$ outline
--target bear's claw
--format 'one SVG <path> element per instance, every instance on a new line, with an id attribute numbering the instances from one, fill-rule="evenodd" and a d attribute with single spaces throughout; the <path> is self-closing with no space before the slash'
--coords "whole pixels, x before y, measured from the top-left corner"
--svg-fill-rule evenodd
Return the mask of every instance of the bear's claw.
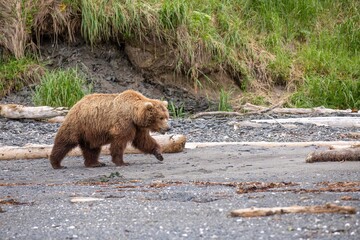
<path id="1" fill-rule="evenodd" d="M 94 167 L 92 168 L 98 167 L 102 167 L 106 166 L 106 164 L 101 162 L 97 162 L 95 163 L 89 164 L 85 164 L 86 167 Z"/>
<path id="2" fill-rule="evenodd" d="M 154 154 L 156 158 L 160 161 L 163 161 L 164 160 L 163 156 L 159 153 L 156 153 Z"/>
<path id="3" fill-rule="evenodd" d="M 68 167 L 64 166 L 53 166 L 53 169 L 65 169 Z"/>

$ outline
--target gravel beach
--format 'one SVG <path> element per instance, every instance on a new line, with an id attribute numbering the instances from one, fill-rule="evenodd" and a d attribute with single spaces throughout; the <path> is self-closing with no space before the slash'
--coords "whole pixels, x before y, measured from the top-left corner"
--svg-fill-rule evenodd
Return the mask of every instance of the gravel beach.
<path id="1" fill-rule="evenodd" d="M 52 169 L 47 159 L 24 159 L 0 161 L 0 239 L 187 239 L 339 239 L 358 240 L 360 221 L 359 207 L 360 167 L 358 162 L 346 162 L 306 163 L 305 158 L 310 152 L 327 149 L 314 145 L 303 147 L 277 147 L 249 146 L 245 144 L 187 149 L 180 153 L 164 155 L 164 162 L 158 162 L 153 156 L 141 154 L 127 154 L 124 159 L 130 166 L 118 167 L 112 164 L 109 156 L 100 156 L 100 160 L 107 165 L 101 168 L 84 168 L 82 157 L 65 157 L 64 164 L 69 168 L 61 170 Z M 214 117 L 172 119 L 169 134 L 184 134 L 189 142 L 260 142 L 357 141 L 349 133 L 359 132 L 358 126 L 321 126 L 309 123 L 259 123 L 252 120 L 261 119 L 278 119 L 299 117 L 299 115 L 269 114 L 256 114 L 237 117 Z M 60 124 L 29 120 L 11 120 L 0 117 L 0 146 L 23 146 L 27 144 L 52 144 Z M 356 214 L 289 214 L 249 218 L 230 218 L 230 212 L 236 209 L 256 207 L 274 207 L 326 205 L 328 203 L 356 208 Z M 342 117 L 336 114 L 316 115 L 311 114 L 300 117 Z M 358 116 L 349 114 L 346 119 Z"/>
<path id="2" fill-rule="evenodd" d="M 318 141 L 350 141 L 355 140 L 348 136 L 348 133 L 358 131 L 358 127 L 343 127 L 321 126 L 313 124 L 304 124 L 300 123 L 284 124 L 279 123 L 271 124 L 266 123 L 256 124 L 249 121 L 253 119 L 270 119 L 298 117 L 289 115 L 285 116 L 271 114 L 273 115 L 247 115 L 243 117 L 209 117 L 197 119 L 192 119 L 188 118 L 182 119 L 172 119 L 171 122 L 172 127 L 168 134 L 185 134 L 188 142 L 254 142 L 258 141 L 277 142 L 295 142 Z M 51 123 L 29 120 L 11 120 L 0 117 L 0 145 L 7 146 L 22 146 L 26 144 L 52 144 L 56 133 L 60 125 L 59 123 Z"/>

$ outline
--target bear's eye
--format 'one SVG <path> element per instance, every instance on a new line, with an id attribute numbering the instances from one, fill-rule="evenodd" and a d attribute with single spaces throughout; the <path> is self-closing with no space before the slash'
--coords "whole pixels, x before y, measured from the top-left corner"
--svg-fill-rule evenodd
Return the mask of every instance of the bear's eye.
<path id="1" fill-rule="evenodd" d="M 164 117 L 160 117 L 160 120 L 164 120 Z"/>

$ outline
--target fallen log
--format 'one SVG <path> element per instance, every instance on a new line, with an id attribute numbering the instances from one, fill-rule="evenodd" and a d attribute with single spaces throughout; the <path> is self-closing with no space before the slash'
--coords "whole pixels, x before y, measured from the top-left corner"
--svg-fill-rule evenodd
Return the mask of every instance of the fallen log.
<path id="1" fill-rule="evenodd" d="M 308 154 L 305 161 L 308 163 L 321 162 L 331 162 L 352 161 L 360 161 L 360 147 L 351 148 L 350 146 L 350 148 L 321 151 L 316 151 Z"/>
<path id="2" fill-rule="evenodd" d="M 195 114 L 190 117 L 193 118 L 193 119 L 206 116 L 241 116 L 253 114 L 262 114 L 271 111 L 275 108 L 279 107 L 279 106 L 283 105 L 283 101 L 280 101 L 280 102 L 268 108 L 264 107 L 261 107 L 252 111 L 246 113 L 232 112 L 220 111 L 204 112 L 200 112 Z M 253 106 L 255 106 L 254 104 Z"/>
<path id="3" fill-rule="evenodd" d="M 241 107 L 243 111 L 253 112 L 260 111 L 265 112 L 269 112 L 283 114 L 325 114 L 334 113 L 349 114 L 353 115 L 356 114 L 360 114 L 358 111 L 354 111 L 350 109 L 344 110 L 333 109 L 329 109 L 324 107 L 306 108 L 284 108 L 274 107 L 276 108 L 269 107 L 271 108 L 250 104 L 251 103 L 246 103 Z"/>
<path id="4" fill-rule="evenodd" d="M 211 112 L 200 112 L 195 114 L 190 117 L 193 119 L 194 119 L 206 116 L 243 116 L 244 114 L 236 112 L 217 111 L 213 111 Z"/>
<path id="5" fill-rule="evenodd" d="M 0 160 L 5 160 L 28 159 L 48 158 L 51 152 L 53 145 L 26 145 L 28 146 L 20 147 L 11 146 L 4 147 L 0 147 Z M 155 135 L 154 138 L 159 144 L 162 147 L 163 153 L 175 153 L 183 151 L 186 141 L 186 137 L 183 135 Z M 126 147 L 125 152 L 127 154 L 138 154 L 142 152 L 137 149 L 133 147 L 130 144 Z M 78 148 L 74 148 L 67 156 L 80 156 L 82 151 Z M 109 145 L 107 145 L 102 148 L 101 154 L 108 155 L 110 154 Z"/>
<path id="6" fill-rule="evenodd" d="M 277 214 L 296 213 L 311 213 L 316 214 L 325 213 L 329 213 L 352 214 L 356 214 L 356 208 L 349 206 L 340 206 L 333 204 L 327 204 L 323 206 L 319 205 L 313 206 L 298 206 L 284 207 L 262 208 L 252 208 L 240 209 L 231 211 L 231 217 L 258 217 L 269 216 Z"/>
<path id="7" fill-rule="evenodd" d="M 185 148 L 191 149 L 207 147 L 222 146 L 232 145 L 241 146 L 265 147 L 307 147 L 311 146 L 326 147 L 336 147 L 347 148 L 353 146 L 359 145 L 360 143 L 359 141 L 323 141 L 301 142 L 267 142 L 261 141 L 263 142 L 192 142 L 186 143 Z"/>
<path id="8" fill-rule="evenodd" d="M 308 118 L 297 118 L 275 119 L 267 119 L 251 120 L 251 122 L 260 123 L 278 124 L 291 123 L 313 124 L 320 126 L 324 126 L 345 127 L 360 127 L 360 117 L 310 117 Z"/>
<path id="9" fill-rule="evenodd" d="M 47 106 L 31 107 L 21 105 L 13 104 L 3 104 L 5 105 L 0 105 L 0 116 L 11 119 L 44 119 L 51 118 L 59 116 L 63 116 L 67 114 L 68 110 L 67 108 L 62 107 L 58 107 L 56 108 Z"/>

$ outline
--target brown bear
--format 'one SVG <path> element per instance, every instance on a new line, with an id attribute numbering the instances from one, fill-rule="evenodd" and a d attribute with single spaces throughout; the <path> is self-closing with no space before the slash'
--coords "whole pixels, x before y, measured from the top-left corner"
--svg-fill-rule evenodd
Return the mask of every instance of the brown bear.
<path id="1" fill-rule="evenodd" d="M 124 165 L 123 156 L 124 150 L 128 142 L 143 152 L 153 154 L 158 160 L 163 161 L 160 145 L 149 135 L 150 131 L 163 133 L 169 129 L 168 121 L 169 115 L 167 108 L 167 102 L 148 98 L 136 91 L 131 90 L 127 90 L 119 94 L 91 94 L 84 97 L 71 108 L 59 129 L 55 138 L 54 145 L 50 157 L 50 163 L 54 169 L 59 169 L 64 168 L 61 164 L 61 162 L 68 152 L 78 145 L 80 146 L 84 159 L 84 163 L 86 167 L 100 167 L 106 165 L 98 160 L 102 145 L 110 144 L 110 152 L 113 162 L 118 166 Z"/>

